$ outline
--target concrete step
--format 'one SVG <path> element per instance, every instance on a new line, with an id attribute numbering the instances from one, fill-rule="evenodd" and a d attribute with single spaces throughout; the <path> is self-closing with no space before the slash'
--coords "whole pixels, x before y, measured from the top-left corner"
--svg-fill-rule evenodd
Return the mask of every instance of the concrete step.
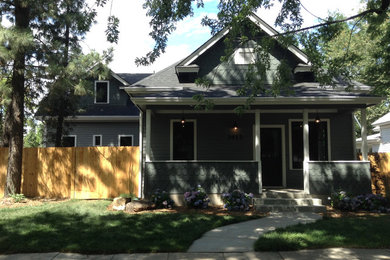
<path id="1" fill-rule="evenodd" d="M 326 212 L 326 207 L 324 206 L 300 206 L 294 205 L 296 206 L 281 205 L 275 204 L 277 205 L 254 205 L 255 210 L 259 212 L 265 212 L 263 213 L 272 212 L 305 212 L 322 213 Z"/>
<path id="2" fill-rule="evenodd" d="M 305 194 L 303 191 L 295 192 L 277 191 L 265 191 L 267 192 L 263 192 L 260 196 L 260 198 L 273 198 L 278 199 L 276 198 L 283 199 L 303 199 L 307 198 L 308 199 L 313 198 L 313 196 L 309 194 Z"/>
<path id="3" fill-rule="evenodd" d="M 295 206 L 293 205 L 300 206 L 322 206 L 322 201 L 321 199 L 313 198 L 254 198 L 254 204 L 259 205 L 280 205 Z"/>

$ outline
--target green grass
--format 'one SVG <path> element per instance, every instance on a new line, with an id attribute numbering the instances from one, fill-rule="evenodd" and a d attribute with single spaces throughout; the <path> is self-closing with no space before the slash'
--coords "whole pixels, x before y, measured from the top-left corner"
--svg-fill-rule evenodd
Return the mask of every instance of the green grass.
<path id="1" fill-rule="evenodd" d="M 309 224 L 292 226 L 282 229 L 278 229 L 272 232 L 267 233 L 256 241 L 255 246 L 255 251 L 283 251 L 322 248 L 338 247 L 353 248 L 390 248 L 390 215 L 386 216 L 373 216 L 355 217 L 333 218 L 328 218 Z"/>
<path id="2" fill-rule="evenodd" d="M 159 252 L 185 251 L 191 244 L 195 240 L 207 231 L 217 227 L 254 218 L 246 216 L 220 216 L 200 214 L 152 213 L 132 215 L 120 212 L 112 212 L 105 210 L 110 201 L 82 201 L 72 200 L 61 203 L 48 203 L 40 206 L 5 209 L 0 209 L 0 253 L 47 252 L 59 251 L 64 252 L 75 252 L 91 254 L 110 253 Z"/>

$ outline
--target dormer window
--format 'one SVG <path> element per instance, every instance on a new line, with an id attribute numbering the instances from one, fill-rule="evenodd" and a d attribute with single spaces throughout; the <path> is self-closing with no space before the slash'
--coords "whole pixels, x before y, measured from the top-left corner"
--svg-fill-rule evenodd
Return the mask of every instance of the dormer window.
<path id="1" fill-rule="evenodd" d="M 234 60 L 234 64 L 241 65 L 246 65 L 255 63 L 255 53 L 254 48 L 238 48 L 233 55 Z"/>
<path id="2" fill-rule="evenodd" d="M 95 103 L 98 104 L 108 104 L 109 102 L 109 82 L 107 81 L 95 81 Z"/>

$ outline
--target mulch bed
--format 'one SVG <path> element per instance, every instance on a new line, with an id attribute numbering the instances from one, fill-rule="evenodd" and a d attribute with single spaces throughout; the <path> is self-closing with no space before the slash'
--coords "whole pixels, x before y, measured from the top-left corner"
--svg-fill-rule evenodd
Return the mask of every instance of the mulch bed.
<path id="1" fill-rule="evenodd" d="M 0 198 L 0 208 L 13 208 L 29 206 L 37 206 L 41 205 L 45 203 L 58 203 L 66 201 L 70 200 L 68 199 L 57 199 L 37 198 L 27 198 L 25 199 L 20 202 L 13 202 L 15 201 L 11 198 Z"/>
<path id="2" fill-rule="evenodd" d="M 330 206 L 327 206 L 327 212 L 320 214 L 324 217 L 336 218 L 349 217 L 355 217 L 374 216 L 383 216 L 387 215 L 390 216 L 390 214 L 386 213 L 376 213 L 364 211 L 354 212 L 347 211 L 343 211 L 335 209 Z"/>

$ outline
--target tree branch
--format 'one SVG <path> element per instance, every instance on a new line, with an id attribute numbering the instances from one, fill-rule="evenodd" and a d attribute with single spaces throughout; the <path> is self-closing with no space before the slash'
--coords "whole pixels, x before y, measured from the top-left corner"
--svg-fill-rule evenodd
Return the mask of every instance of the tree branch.
<path id="1" fill-rule="evenodd" d="M 380 9 L 370 9 L 363 12 L 349 17 L 344 19 L 332 21 L 329 21 L 315 25 L 298 29 L 297 30 L 289 31 L 281 33 L 276 34 L 275 37 L 280 36 L 288 35 L 289 34 L 296 33 L 321 27 L 330 25 L 344 22 L 367 15 L 367 14 L 376 13 L 383 13 L 386 9 L 383 10 L 382 8 Z M 387 7 L 389 6 L 390 2 L 390 0 L 383 0 L 383 2 L 388 2 Z"/>

